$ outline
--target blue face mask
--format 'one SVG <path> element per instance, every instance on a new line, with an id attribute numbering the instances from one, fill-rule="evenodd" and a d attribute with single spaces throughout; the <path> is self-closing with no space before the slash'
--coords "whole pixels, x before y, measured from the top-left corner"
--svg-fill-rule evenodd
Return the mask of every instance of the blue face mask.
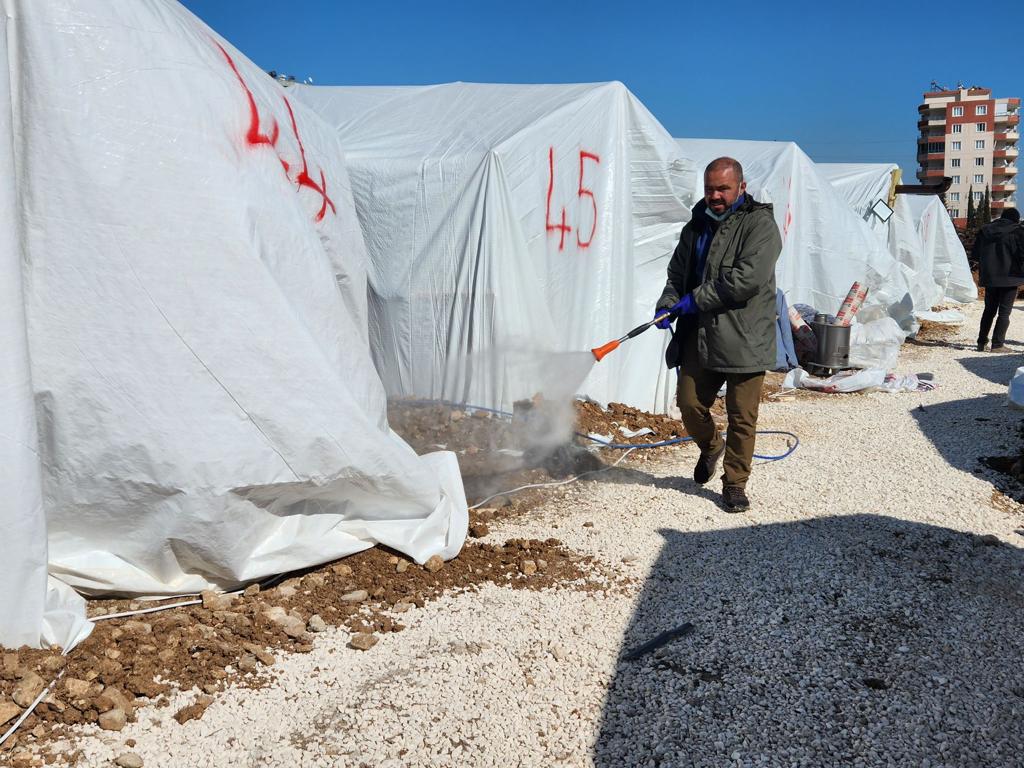
<path id="1" fill-rule="evenodd" d="M 741 193 L 735 202 L 721 214 L 716 214 L 709 208 L 705 208 L 705 214 L 710 218 L 717 222 L 721 222 L 742 205 L 745 200 L 745 193 Z"/>

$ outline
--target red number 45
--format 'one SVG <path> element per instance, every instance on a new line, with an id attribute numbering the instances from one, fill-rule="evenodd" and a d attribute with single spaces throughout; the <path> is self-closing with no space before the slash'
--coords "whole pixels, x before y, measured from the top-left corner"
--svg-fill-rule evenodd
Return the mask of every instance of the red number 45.
<path id="1" fill-rule="evenodd" d="M 600 164 L 600 157 L 596 154 L 582 150 L 579 153 L 579 166 L 578 199 L 589 198 L 593 211 L 593 218 L 590 232 L 586 240 L 581 238 L 578 229 L 576 238 L 578 247 L 584 249 L 591 245 L 597 228 L 598 209 L 594 193 L 584 186 L 585 162 L 589 160 Z M 546 216 L 545 227 L 547 232 L 559 232 L 559 251 L 564 250 L 566 234 L 573 230 L 567 223 L 566 207 L 561 208 L 561 221 L 556 223 L 551 220 L 551 203 L 554 185 L 554 152 L 552 146 L 549 150 L 549 182 L 547 196 Z"/>

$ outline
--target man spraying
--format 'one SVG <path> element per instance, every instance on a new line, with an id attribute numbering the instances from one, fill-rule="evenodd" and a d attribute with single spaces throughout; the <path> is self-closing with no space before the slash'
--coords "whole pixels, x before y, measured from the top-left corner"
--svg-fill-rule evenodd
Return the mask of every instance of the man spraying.
<path id="1" fill-rule="evenodd" d="M 724 156 L 709 163 L 704 174 L 704 198 L 694 208 L 668 266 L 665 290 L 657 303 L 656 317 L 670 309 L 677 321 L 666 355 L 667 366 L 678 369 L 677 401 L 685 427 L 701 451 L 692 476 L 700 486 L 711 480 L 724 453 L 723 504 L 728 512 L 741 512 L 750 508 L 745 489 L 751 471 L 760 398 L 765 371 L 774 366 L 776 358 L 776 300 L 775 265 L 783 247 L 771 205 L 758 203 L 747 193 L 741 163 Z M 727 436 L 722 440 L 709 411 L 722 384 L 726 384 Z M 672 317 L 657 323 L 660 328 L 669 329 Z"/>

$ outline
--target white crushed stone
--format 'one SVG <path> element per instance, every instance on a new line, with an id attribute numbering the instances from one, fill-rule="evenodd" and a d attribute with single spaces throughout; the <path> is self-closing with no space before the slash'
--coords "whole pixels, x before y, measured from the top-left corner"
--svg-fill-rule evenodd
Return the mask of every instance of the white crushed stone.
<path id="1" fill-rule="evenodd" d="M 592 594 L 566 589 L 530 592 L 486 586 L 477 592 L 446 597 L 402 615 L 408 630 L 385 636 L 368 652 L 347 650 L 348 633 L 332 628 L 317 636 L 314 652 L 279 659 L 276 683 L 260 691 L 232 689 L 217 697 L 203 718 L 179 727 L 170 716 L 196 694 L 182 694 L 168 708 L 140 710 L 139 722 L 114 735 L 85 728 L 77 741 L 86 765 L 109 765 L 130 738 L 147 766 L 585 766 L 915 766 L 1024 764 L 1024 588 L 1020 506 L 1007 500 L 992 504 L 995 473 L 978 467 L 978 456 L 1015 454 L 1021 447 L 1021 415 L 1006 408 L 1006 385 L 1022 355 L 976 353 L 972 346 L 981 306 L 974 305 L 955 345 L 905 346 L 899 372 L 935 374 L 936 391 L 816 397 L 762 406 L 760 428 L 794 431 L 802 443 L 792 458 L 757 465 L 748 490 L 755 507 L 745 515 L 727 515 L 717 505 L 717 482 L 698 490 L 687 478 L 697 451 L 686 447 L 666 459 L 631 464 L 574 486 L 565 498 L 522 520 L 493 524 L 490 539 L 556 536 L 576 550 L 593 555 L 637 580 L 624 590 Z M 636 662 L 617 661 L 622 652 L 684 622 L 692 622 L 695 631 Z M 782 453 L 785 439 L 766 436 L 757 452 Z M 1024 338 L 1024 320 L 1015 312 L 1008 338 Z"/>

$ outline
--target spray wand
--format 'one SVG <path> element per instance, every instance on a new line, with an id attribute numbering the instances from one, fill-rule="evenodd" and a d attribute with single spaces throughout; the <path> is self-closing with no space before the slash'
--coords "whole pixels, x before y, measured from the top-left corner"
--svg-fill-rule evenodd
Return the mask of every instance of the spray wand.
<path id="1" fill-rule="evenodd" d="M 656 317 L 650 321 L 635 328 L 619 339 L 611 341 L 601 346 L 591 350 L 596 361 L 601 361 L 604 356 L 618 348 L 621 343 L 627 340 L 635 337 L 641 334 L 651 326 L 668 318 L 672 318 L 673 312 L 667 309 L 664 313 Z"/>

